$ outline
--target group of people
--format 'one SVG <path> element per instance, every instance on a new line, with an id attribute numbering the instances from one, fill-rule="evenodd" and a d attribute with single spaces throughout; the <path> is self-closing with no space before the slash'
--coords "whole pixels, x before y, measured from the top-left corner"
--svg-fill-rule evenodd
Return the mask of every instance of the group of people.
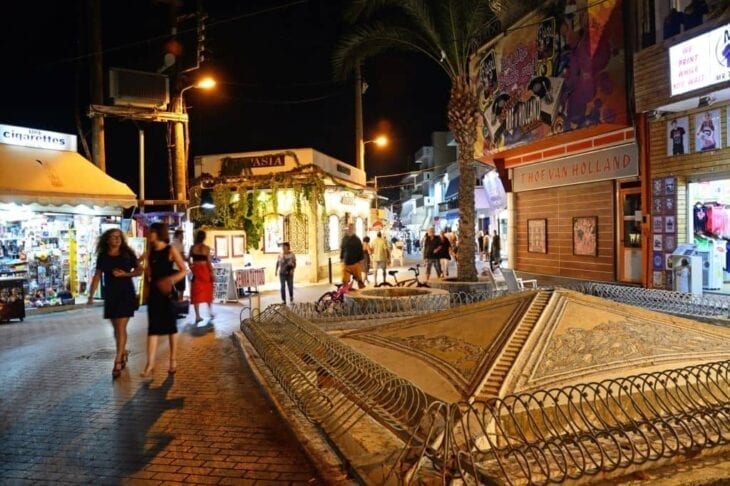
<path id="1" fill-rule="evenodd" d="M 438 278 L 449 277 L 449 264 L 452 257 L 456 259 L 458 249 L 455 237 L 453 233 L 449 236 L 445 230 L 441 230 L 439 235 L 435 235 L 435 229 L 431 226 L 428 230 L 421 243 L 422 253 L 426 266 L 426 280 L 430 279 L 432 267 L 434 269 Z"/>
<path id="2" fill-rule="evenodd" d="M 491 239 L 488 232 L 480 231 L 477 236 L 477 240 L 481 261 L 489 261 L 492 269 L 500 266 L 501 258 L 501 242 L 500 237 L 496 230 L 494 230 Z"/>
<path id="3" fill-rule="evenodd" d="M 175 233 L 176 244 L 170 244 L 168 226 L 164 223 L 152 223 L 147 234 L 148 248 L 146 254 L 138 257 L 128 245 L 122 232 L 118 229 L 111 229 L 103 233 L 98 240 L 96 252 L 96 269 L 89 291 L 89 304 L 93 303 L 97 287 L 101 283 L 104 302 L 104 318 L 110 320 L 113 326 L 116 345 L 116 352 L 112 374 L 113 378 L 118 378 L 128 362 L 127 339 L 127 324 L 138 308 L 139 301 L 132 281 L 133 277 L 144 275 L 145 281 L 143 288 L 147 296 L 148 323 L 147 360 L 141 376 L 148 377 L 153 373 L 159 336 L 168 336 L 170 352 L 168 373 L 173 374 L 177 371 L 177 325 L 178 311 L 175 301 L 180 300 L 185 289 L 185 280 L 188 274 L 188 263 L 192 276 L 191 301 L 194 305 L 197 325 L 201 320 L 199 305 L 207 302 L 210 319 L 214 318 L 212 310 L 214 275 L 210 247 L 204 244 L 206 235 L 204 231 L 198 232 L 186 258 L 182 249 L 182 231 Z"/>
<path id="4" fill-rule="evenodd" d="M 342 263 L 342 282 L 346 283 L 353 279 L 358 283 L 358 288 L 364 288 L 369 282 L 370 269 L 374 269 L 374 284 L 378 285 L 378 270 L 382 271 L 382 278 L 385 283 L 388 263 L 390 259 L 391 250 L 381 232 L 377 232 L 376 237 L 372 240 L 366 235 L 362 240 L 354 233 L 354 224 L 348 224 L 340 246 L 340 259 Z"/>

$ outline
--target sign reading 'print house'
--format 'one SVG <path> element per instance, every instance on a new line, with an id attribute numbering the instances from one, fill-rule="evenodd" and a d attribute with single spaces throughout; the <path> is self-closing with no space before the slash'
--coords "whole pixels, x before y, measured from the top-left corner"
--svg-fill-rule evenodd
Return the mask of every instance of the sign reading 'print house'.
<path id="1" fill-rule="evenodd" d="M 638 156 L 638 151 L 636 143 L 632 143 L 584 154 L 563 158 L 547 162 L 514 168 L 512 177 L 513 189 L 516 192 L 606 180 L 637 176 L 639 171 Z"/>

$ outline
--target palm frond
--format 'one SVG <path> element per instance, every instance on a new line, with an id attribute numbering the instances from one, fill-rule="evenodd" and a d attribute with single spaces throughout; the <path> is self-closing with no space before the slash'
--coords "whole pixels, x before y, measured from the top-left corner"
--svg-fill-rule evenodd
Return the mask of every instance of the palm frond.
<path id="1" fill-rule="evenodd" d="M 402 25 L 396 25 L 391 22 L 380 20 L 354 26 L 338 43 L 335 49 L 333 57 L 333 65 L 337 75 L 341 76 L 351 71 L 364 60 L 388 50 L 397 49 L 419 52 L 439 63 L 438 53 L 434 51 L 428 40 L 421 33 Z"/>

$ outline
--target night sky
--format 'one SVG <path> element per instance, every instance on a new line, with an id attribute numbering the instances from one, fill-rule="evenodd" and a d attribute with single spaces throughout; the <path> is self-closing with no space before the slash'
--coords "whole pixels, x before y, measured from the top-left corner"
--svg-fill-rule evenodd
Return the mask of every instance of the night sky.
<path id="1" fill-rule="evenodd" d="M 354 165 L 354 91 L 352 79 L 336 80 L 331 65 L 332 47 L 345 28 L 340 20 L 346 1 L 332 0 L 207 0 L 201 2 L 209 17 L 206 47 L 211 53 L 200 73 L 212 74 L 220 83 L 214 91 L 186 90 L 185 99 L 190 113 L 191 155 L 258 150 L 311 147 Z M 88 134 L 90 125 L 86 116 L 89 100 L 89 48 L 87 32 L 88 13 L 85 0 L 7 2 L 3 4 L 5 24 L 0 36 L 4 65 L 0 85 L 0 123 L 78 134 L 76 118 Z M 447 78 L 436 65 L 414 54 L 390 53 L 368 62 L 362 71 L 369 88 L 363 98 L 365 138 L 370 139 L 382 131 L 388 133 L 393 143 L 386 149 L 366 147 L 366 169 L 369 177 L 415 169 L 412 156 L 421 146 L 430 144 L 430 132 L 446 129 Z M 155 72 L 162 64 L 169 27 L 169 6 L 154 0 L 104 0 L 102 29 L 105 68 L 120 67 Z M 107 172 L 138 190 L 137 165 L 137 127 L 133 121 L 107 118 Z M 147 198 L 167 198 L 167 160 L 164 124 L 140 123 L 146 134 Z M 194 33 L 180 36 L 184 50 L 182 62 L 195 51 Z M 194 12 L 196 2 L 187 2 L 178 13 Z M 181 27 L 195 27 L 192 22 Z"/>

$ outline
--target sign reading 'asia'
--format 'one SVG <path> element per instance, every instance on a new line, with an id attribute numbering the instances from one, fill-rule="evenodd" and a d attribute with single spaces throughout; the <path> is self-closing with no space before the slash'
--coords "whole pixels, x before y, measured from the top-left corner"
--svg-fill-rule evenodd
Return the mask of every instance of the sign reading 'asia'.
<path id="1" fill-rule="evenodd" d="M 285 167 L 285 154 L 280 153 L 276 154 L 268 154 L 257 156 L 233 157 L 227 157 L 223 159 L 220 171 L 220 176 L 234 176 L 251 174 L 252 169 L 279 167 Z"/>
<path id="2" fill-rule="evenodd" d="M 637 176 L 639 171 L 638 158 L 638 150 L 636 144 L 632 143 L 585 154 L 559 159 L 553 161 L 521 167 L 513 168 L 513 190 L 517 192 L 605 180 Z"/>
<path id="3" fill-rule="evenodd" d="M 730 24 L 721 27 L 676 45 L 669 48 L 671 90 L 672 96 L 730 80 Z"/>

